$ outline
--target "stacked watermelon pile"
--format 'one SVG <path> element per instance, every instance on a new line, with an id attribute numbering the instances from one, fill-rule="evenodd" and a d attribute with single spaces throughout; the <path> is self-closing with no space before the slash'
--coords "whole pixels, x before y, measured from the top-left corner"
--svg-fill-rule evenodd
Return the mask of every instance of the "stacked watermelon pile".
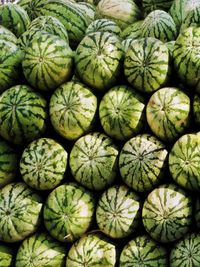
<path id="1" fill-rule="evenodd" d="M 4 2 L 0 7 L 0 266 L 33 267 L 136 267 L 181 267 L 200 266 L 200 54 L 200 1 L 192 0 L 134 0 L 90 0 L 86 1 L 62 0 L 17 0 Z"/>

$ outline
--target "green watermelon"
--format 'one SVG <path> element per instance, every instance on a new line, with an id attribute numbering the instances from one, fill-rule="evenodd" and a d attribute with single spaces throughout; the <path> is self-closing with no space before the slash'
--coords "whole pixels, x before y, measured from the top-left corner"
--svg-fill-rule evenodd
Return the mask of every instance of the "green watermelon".
<path id="1" fill-rule="evenodd" d="M 125 54 L 126 54 L 128 50 L 131 45 L 131 43 L 136 39 L 132 38 L 126 38 L 128 39 L 124 39 L 122 42 L 123 50 Z"/>
<path id="2" fill-rule="evenodd" d="M 197 226 L 198 229 L 200 229 L 200 198 L 197 198 L 195 202 L 195 222 Z"/>
<path id="3" fill-rule="evenodd" d="M 167 265 L 167 252 L 165 248 L 161 245 L 156 242 L 147 235 L 140 235 L 132 239 L 124 246 L 120 255 L 119 267 L 133 267 L 131 266 L 138 267 L 148 267 L 152 266 L 153 267 L 166 267 Z"/>
<path id="4" fill-rule="evenodd" d="M 200 191 L 200 141 L 199 134 L 185 134 L 179 138 L 173 146 L 169 154 L 169 169 L 172 177 L 176 183 L 185 188 L 189 190 L 196 191 Z"/>
<path id="5" fill-rule="evenodd" d="M 3 40 L 11 42 L 15 44 L 17 44 L 17 38 L 11 31 L 4 27 L 5 26 L 0 25 L 0 40 Z"/>
<path id="6" fill-rule="evenodd" d="M 22 33 L 26 31 L 30 23 L 30 21 L 29 17 L 27 13 L 23 8 L 16 4 L 10 3 L 6 3 L 8 4 L 1 5 L 0 8 L 0 24 L 12 31 L 18 38 Z"/>
<path id="7" fill-rule="evenodd" d="M 120 85 L 112 88 L 105 94 L 101 100 L 99 107 L 99 116 L 101 124 L 106 134 L 113 138 L 120 140 L 125 140 L 139 133 L 143 130 L 145 122 L 145 102 L 142 96 L 135 90 L 129 86 L 124 85 Z"/>
<path id="8" fill-rule="evenodd" d="M 115 35 L 120 36 L 121 32 L 121 30 L 119 26 L 113 21 L 109 19 L 105 19 L 103 18 L 101 19 L 97 19 L 95 20 L 91 23 L 90 24 L 86 30 L 86 34 L 88 34 L 99 31 L 102 32 L 108 32 L 112 34 L 117 34 Z"/>
<path id="9" fill-rule="evenodd" d="M 143 20 L 139 20 L 139 21 L 134 22 L 128 26 L 122 31 L 121 36 L 122 39 L 130 38 L 137 39 L 141 38 L 142 33 L 141 32 L 141 27 L 143 23 Z"/>
<path id="10" fill-rule="evenodd" d="M 70 155 L 69 161 L 69 165 L 73 176 L 79 183 L 88 188 L 92 190 L 102 190 L 112 183 L 115 180 L 117 172 L 118 156 L 118 149 L 111 139 L 106 135 L 102 133 L 98 132 L 93 132 L 82 137 L 77 140 L 72 148 Z"/>
<path id="11" fill-rule="evenodd" d="M 96 221 L 99 228 L 103 233 L 112 238 L 123 238 L 131 234 L 136 231 L 137 227 L 139 226 L 141 214 L 141 206 L 140 199 L 136 193 L 130 190 L 130 188 L 124 185 L 116 185 L 109 188 L 105 191 L 103 193 L 100 197 L 97 204 L 96 211 Z"/>
<path id="12" fill-rule="evenodd" d="M 173 52 L 175 43 L 174 39 L 173 41 L 170 41 L 165 43 L 168 49 L 171 60 L 173 57 Z"/>
<path id="13" fill-rule="evenodd" d="M 94 21 L 95 17 L 95 8 L 94 4 L 82 1 L 80 2 L 78 2 L 77 7 L 81 10 L 82 10 L 83 13 L 87 19 L 87 21 L 88 25 Z"/>
<path id="14" fill-rule="evenodd" d="M 62 242 L 73 242 L 84 234 L 90 227 L 92 222 L 95 209 L 95 200 L 92 194 L 84 188 L 77 184 L 73 183 L 69 183 L 67 184 L 63 184 L 55 188 L 48 196 L 44 206 L 43 214 L 44 224 L 51 236 L 58 240 Z"/>
<path id="15" fill-rule="evenodd" d="M 169 53 L 168 49 L 165 44 L 160 41 L 152 37 L 142 38 L 143 39 L 134 40 L 129 47 L 125 55 L 124 66 L 124 72 L 126 77 L 128 81 L 134 88 L 143 92 L 151 93 L 162 87 L 169 79 L 170 66 L 169 65 Z"/>
<path id="16" fill-rule="evenodd" d="M 182 31 L 187 28 L 191 26 L 195 26 L 199 27 L 200 25 L 200 5 L 190 11 L 186 14 L 185 19 L 184 19 L 180 29 L 180 31 Z"/>
<path id="17" fill-rule="evenodd" d="M 0 135 L 6 140 L 18 145 L 22 145 L 35 139 L 40 137 L 44 133 L 46 128 L 47 112 L 47 103 L 45 99 L 41 95 L 34 91 L 27 85 L 18 85 L 8 89 L 0 95 Z"/>
<path id="18" fill-rule="evenodd" d="M 190 98 L 182 91 L 178 88 L 172 87 L 165 87 L 155 92 L 150 98 L 147 104 L 146 109 L 146 116 L 148 124 L 153 133 L 159 138 L 164 141 L 169 142 L 173 142 L 187 130 L 190 124 L 191 117 L 190 114 Z"/>
<path id="19" fill-rule="evenodd" d="M 63 245 L 56 241 L 50 236 L 45 232 L 39 233 L 38 231 L 37 233 L 31 236 L 26 238 L 20 245 L 16 254 L 15 267 L 31 267 L 35 266 L 40 267 L 38 266 L 60 267 L 64 267 L 65 265 L 66 248 Z"/>
<path id="20" fill-rule="evenodd" d="M 83 236 L 77 241 L 72 245 L 68 253 L 66 261 L 66 267 L 70 266 L 71 267 L 81 267 L 85 266 L 92 267 L 98 267 L 102 266 L 109 267 L 114 267 L 116 266 L 117 258 L 117 251 L 116 247 L 109 239 L 105 238 L 102 234 L 96 233 L 87 233 L 89 234 Z"/>
<path id="21" fill-rule="evenodd" d="M 32 86 L 40 90 L 48 91 L 49 90 L 53 90 L 64 82 L 69 80 L 72 74 L 73 58 L 73 54 L 71 49 L 66 41 L 57 36 L 50 34 L 42 34 L 36 36 L 29 44 L 25 49 L 25 55 L 22 64 L 23 72 L 26 79 Z"/>
<path id="22" fill-rule="evenodd" d="M 68 154 L 64 148 L 60 144 L 54 140 L 49 138 L 42 138 L 35 140 L 28 145 L 23 152 L 20 161 L 19 167 L 22 178 L 29 186 L 38 190 L 49 190 L 55 188 L 64 178 L 65 173 L 67 168 L 67 164 Z"/>
<path id="23" fill-rule="evenodd" d="M 20 241 L 24 239 L 28 236 L 33 233 L 38 229 L 41 219 L 41 213 L 43 204 L 42 203 L 41 197 L 37 194 L 24 183 L 19 182 L 17 183 L 11 183 L 0 189 L 0 240 L 9 243 Z"/>
<path id="24" fill-rule="evenodd" d="M 159 242 L 166 243 L 172 242 L 177 240 L 183 237 L 189 230 L 191 226 L 192 220 L 192 201 L 190 196 L 184 191 L 178 187 L 170 183 L 160 186 L 152 191 L 147 197 L 144 203 L 142 211 L 142 218 L 145 229 L 152 238 Z"/>
<path id="25" fill-rule="evenodd" d="M 51 122 L 54 128 L 59 134 L 65 138 L 70 140 L 74 140 L 78 138 L 82 135 L 87 133 L 93 127 L 93 123 L 95 120 L 97 108 L 97 99 L 95 95 L 91 92 L 89 88 L 83 84 L 75 81 L 71 81 L 63 84 L 55 90 L 51 97 L 49 106 L 49 110 Z"/>
<path id="26" fill-rule="evenodd" d="M 9 267 L 13 266 L 14 260 L 14 253 L 13 249 L 12 249 L 8 246 L 0 243 L 0 266 L 3 267 Z"/>
<path id="27" fill-rule="evenodd" d="M 191 267 L 199 267 L 200 265 L 200 234 L 198 233 L 191 233 L 187 235 L 182 239 L 176 243 L 175 244 L 172 248 L 170 254 L 170 267 L 178 267 L 182 266 L 187 267 L 193 266 Z"/>
<path id="28" fill-rule="evenodd" d="M 124 55 L 121 42 L 119 38 L 115 35 L 108 32 L 96 32 L 88 34 L 84 37 L 78 46 L 76 50 L 75 57 L 75 64 L 76 72 L 83 82 L 89 86 L 94 90 L 100 91 L 104 91 L 108 89 L 114 85 L 117 81 L 118 76 L 119 76 L 122 64 L 123 56 Z"/>
<path id="29" fill-rule="evenodd" d="M 192 106 L 193 116 L 195 123 L 198 127 L 199 129 L 200 125 L 200 96 L 197 94 L 195 94 L 192 100 Z"/>
<path id="30" fill-rule="evenodd" d="M 173 2 L 173 0 L 142 0 L 142 5 L 145 16 L 146 15 L 152 11 L 157 10 L 163 10 L 168 11 L 170 8 Z"/>
<path id="31" fill-rule="evenodd" d="M 164 144 L 152 135 L 148 134 L 141 134 L 132 138 L 125 143 L 120 153 L 119 160 L 119 168 L 121 176 L 123 180 L 127 185 L 133 189 L 138 192 L 143 192 L 151 190 L 160 183 L 166 170 L 168 152 Z"/>

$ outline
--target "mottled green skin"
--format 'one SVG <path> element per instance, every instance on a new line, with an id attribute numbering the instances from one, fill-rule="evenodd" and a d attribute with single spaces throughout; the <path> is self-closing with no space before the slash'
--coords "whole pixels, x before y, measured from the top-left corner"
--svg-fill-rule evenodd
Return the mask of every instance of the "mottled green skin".
<path id="1" fill-rule="evenodd" d="M 176 183 L 185 188 L 189 190 L 196 191 L 200 191 L 200 140 L 198 135 L 196 134 L 185 134 L 179 138 L 173 146 L 169 154 L 169 169 L 172 177 Z"/>
<path id="2" fill-rule="evenodd" d="M 20 161 L 19 167 L 22 178 L 29 186 L 38 190 L 49 190 L 55 188 L 64 178 L 65 173 L 67 168 L 67 164 L 68 154 L 64 148 L 60 144 L 54 140 L 49 138 L 42 138 L 35 140 L 28 145 L 23 152 Z"/>
<path id="3" fill-rule="evenodd" d="M 12 143 L 19 145 L 23 145 L 35 139 L 40 137 L 45 131 L 46 127 L 47 111 L 47 103 L 45 99 L 41 95 L 34 91 L 28 86 L 24 85 L 18 85 L 8 89 L 0 95 L 0 134 L 3 138 Z"/>
<path id="4" fill-rule="evenodd" d="M 0 24 L 4 26 L 10 30 L 18 37 L 24 32 L 26 31 L 30 23 L 30 21 L 29 17 L 27 13 L 23 8 L 16 4 L 10 3 L 6 3 L 8 4 L 1 5 L 0 8 Z"/>
<path id="5" fill-rule="evenodd" d="M 28 236 L 33 233 L 38 229 L 41 220 L 42 202 L 41 197 L 37 194 L 24 183 L 19 182 L 17 183 L 11 183 L 0 189 L 0 240 L 6 242 L 11 243 L 23 240 Z"/>
<path id="6" fill-rule="evenodd" d="M 116 84 L 119 75 L 121 70 L 123 57 L 124 53 L 122 47 L 120 39 L 115 35 L 108 32 L 95 32 L 89 34 L 84 37 L 78 46 L 76 50 L 75 57 L 75 65 L 77 73 L 80 77 L 83 82 L 89 86 L 94 90 L 100 91 L 104 91 L 109 88 Z"/>
<path id="7" fill-rule="evenodd" d="M 88 25 L 89 25 L 94 21 L 95 17 L 95 8 L 94 4 L 85 2 L 84 1 L 80 1 L 82 2 L 77 3 L 77 7 L 81 10 L 82 10 L 82 11 L 85 16 L 87 20 Z"/>
<path id="8" fill-rule="evenodd" d="M 104 266 L 109 267 L 114 267 L 116 266 L 117 258 L 117 251 L 115 245 L 108 239 L 106 239 L 103 235 L 95 233 L 91 233 L 82 237 L 72 245 L 67 256 L 66 263 L 66 267 L 81 267 L 85 266 L 92 267 L 100 267 Z"/>
<path id="9" fill-rule="evenodd" d="M 178 88 L 172 87 L 166 87 L 159 90 L 152 95 L 147 104 L 146 109 L 146 116 L 148 124 L 154 134 L 159 138 L 164 141 L 169 142 L 173 142 L 183 134 L 185 133 L 189 126 L 191 118 L 190 113 L 190 98 L 182 91 Z"/>
<path id="10" fill-rule="evenodd" d="M 45 232 L 39 233 L 39 232 L 25 239 L 20 245 L 16 255 L 15 266 L 16 267 L 35 267 L 33 266 L 42 267 L 46 266 L 53 267 L 64 267 L 65 265 L 66 248 L 60 243 L 56 241 L 49 235 Z"/>
<path id="11" fill-rule="evenodd" d="M 88 188 L 92 190 L 102 190 L 112 183 L 115 180 L 117 172 L 118 156 L 118 149 L 113 142 L 111 138 L 99 132 L 95 132 L 86 135 L 78 139 L 72 148 L 70 155 L 69 162 L 70 168 L 73 176 L 79 183 Z"/>
<path id="12" fill-rule="evenodd" d="M 130 84 L 136 89 L 143 92 L 147 93 L 151 93 L 162 87 L 168 81 L 169 77 L 170 68 L 169 63 L 169 54 L 168 49 L 165 44 L 160 41 L 156 39 L 151 37 L 146 37 L 148 38 L 144 38 L 132 41 L 125 55 L 124 66 L 124 72 L 127 79 Z"/>
<path id="13" fill-rule="evenodd" d="M 16 176 L 18 165 L 18 156 L 15 150 L 5 141 L 4 140 L 0 140 L 0 188 L 13 181 Z"/>
<path id="14" fill-rule="evenodd" d="M 181 26 L 180 31 L 182 31 L 186 29 L 191 26 L 195 26 L 199 27 L 200 25 L 200 5 L 198 5 L 198 6 L 187 13 L 185 17 Z"/>
<path id="15" fill-rule="evenodd" d="M 13 266 L 14 258 L 14 253 L 12 249 L 8 246 L 0 243 L 0 267 L 9 267 Z"/>
<path id="16" fill-rule="evenodd" d="M 169 183 L 160 186 L 152 191 L 147 197 L 144 203 L 142 211 L 142 218 L 145 229 L 152 238 L 159 242 L 163 243 L 167 243 L 175 241 L 181 238 L 188 232 L 191 227 L 192 221 L 192 201 L 190 196 L 184 191 L 177 186 Z"/>
<path id="17" fill-rule="evenodd" d="M 143 21 L 144 20 L 141 20 L 137 21 L 128 26 L 122 31 L 121 36 L 122 39 L 130 38 L 137 39 L 141 38 L 141 28 Z"/>
<path id="18" fill-rule="evenodd" d="M 25 55 L 22 64 L 23 72 L 26 79 L 32 86 L 40 90 L 44 91 L 53 90 L 55 89 L 64 82 L 68 81 L 71 77 L 72 73 L 73 61 L 73 53 L 67 42 L 59 37 L 51 34 L 42 34 L 36 36 L 28 45 L 25 49 Z"/>
<path id="19" fill-rule="evenodd" d="M 200 198 L 197 198 L 195 202 L 195 221 L 198 229 L 200 229 Z"/>
<path id="20" fill-rule="evenodd" d="M 120 140 L 125 140 L 141 132 L 144 127 L 145 119 L 145 102 L 143 98 L 137 91 L 132 88 L 128 86 L 123 85 L 119 85 L 112 88 L 104 95 L 100 103 L 99 108 L 99 115 L 101 124 L 106 134 L 115 139 Z"/>
<path id="21" fill-rule="evenodd" d="M 192 107 L 193 115 L 195 122 L 198 127 L 200 127 L 200 96 L 197 94 L 195 94 L 193 99 L 192 102 Z"/>
<path id="22" fill-rule="evenodd" d="M 17 43 L 17 38 L 11 31 L 4 27 L 5 26 L 0 25 L 0 40 L 3 40 L 11 42 L 15 44 Z"/>
<path id="23" fill-rule="evenodd" d="M 187 267 L 199 267 L 200 265 L 200 252 L 199 254 L 200 248 L 200 234 L 198 233 L 191 233 L 187 235 L 182 239 L 176 243 L 175 244 L 172 248 L 170 254 L 170 260 L 169 258 L 170 263 L 170 267 L 178 267 L 182 266 Z"/>
<path id="24" fill-rule="evenodd" d="M 121 176 L 123 180 L 127 185 L 133 189 L 138 192 L 143 192 L 151 190 L 157 185 L 161 182 L 162 178 L 167 166 L 167 160 L 168 152 L 163 143 L 158 140 L 157 138 L 152 135 L 146 134 L 141 134 L 134 137 L 127 141 L 124 145 L 120 153 L 119 160 L 119 168 Z"/>
<path id="25" fill-rule="evenodd" d="M 105 19 L 103 18 L 101 19 L 97 19 L 95 20 L 91 23 L 90 24 L 86 30 L 86 34 L 88 34 L 99 31 L 102 32 L 108 32 L 112 34 L 117 34 L 115 35 L 120 36 L 121 32 L 121 30 L 119 26 L 113 21 L 109 19 Z"/>
<path id="26" fill-rule="evenodd" d="M 107 18 L 112 20 L 118 24 L 118 25 L 122 30 L 132 23 L 140 19 L 141 15 L 141 12 L 137 5 L 136 5 L 134 1 L 130 0 L 100 0 L 96 8 L 96 17 L 99 18 Z"/>
<path id="27" fill-rule="evenodd" d="M 23 53 L 22 52 L 17 46 L 17 45 L 12 42 L 1 39 L 0 40 L 0 60 L 1 58 L 0 65 L 0 93 L 1 93 L 10 87 L 17 83 L 20 73 L 20 68 L 23 57 Z"/>
<path id="28" fill-rule="evenodd" d="M 96 211 L 96 221 L 100 230 L 105 234 L 110 237 L 115 239 L 122 238 L 126 237 L 135 232 L 137 228 L 140 223 L 141 215 L 141 205 L 139 196 L 134 192 L 130 190 L 130 188 L 124 185 L 118 185 L 109 188 L 105 191 L 103 193 L 100 197 L 97 204 Z"/>
<path id="29" fill-rule="evenodd" d="M 75 140 L 92 129 L 96 116 L 97 106 L 97 100 L 96 96 L 92 93 L 88 87 L 81 83 L 77 81 L 71 81 L 61 85 L 60 87 L 55 90 L 51 97 L 49 106 L 49 110 L 51 122 L 54 128 L 60 135 L 69 140 Z"/>
<path id="30" fill-rule="evenodd" d="M 163 10 L 168 11 L 170 8 L 173 2 L 173 0 L 142 0 L 142 5 L 144 14 L 146 15 L 150 13 L 151 11 L 156 10 Z"/>
<path id="31" fill-rule="evenodd" d="M 200 92 L 200 64 L 198 59 L 200 55 L 200 28 L 198 27 L 189 27 L 181 32 L 176 40 L 173 53 L 174 64 L 174 68 L 175 70 L 182 82 L 191 87 L 198 92 Z"/>
<path id="32" fill-rule="evenodd" d="M 166 42 L 171 41 L 176 39 L 178 33 L 176 27 L 176 25 L 171 16 L 166 12 L 162 10 L 155 10 L 148 14 L 144 20 L 142 25 L 141 26 L 142 37 L 153 37 L 158 39 L 162 41 L 162 42 Z"/>
<path id="33" fill-rule="evenodd" d="M 136 39 L 131 38 L 127 38 L 128 39 L 124 39 L 122 42 L 123 49 L 125 54 L 126 54 L 128 50 L 131 45 L 131 43 Z"/>
<path id="34" fill-rule="evenodd" d="M 72 183 L 61 185 L 55 189 L 49 194 L 47 199 L 44 205 L 43 215 L 44 219 L 44 224 L 50 235 L 59 241 L 64 242 L 73 242 L 87 232 L 92 223 L 95 209 L 95 200 L 92 194 L 84 188 L 77 184 Z"/>
<path id="35" fill-rule="evenodd" d="M 135 238 L 129 241 L 124 247 L 121 253 L 119 263 L 119 267 L 150 267 L 166 267 L 167 265 L 167 252 L 165 248 L 161 245 L 157 243 L 147 235 L 141 235 L 143 236 L 138 236 Z"/>

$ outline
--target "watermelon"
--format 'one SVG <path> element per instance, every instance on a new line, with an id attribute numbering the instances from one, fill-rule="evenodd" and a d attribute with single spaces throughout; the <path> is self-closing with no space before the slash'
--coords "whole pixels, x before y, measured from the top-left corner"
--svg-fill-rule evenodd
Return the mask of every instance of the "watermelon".
<path id="1" fill-rule="evenodd" d="M 53 239 L 50 235 L 45 232 L 40 233 L 38 231 L 37 233 L 31 236 L 26 238 L 20 245 L 16 254 L 15 267 L 24 267 L 43 266 L 60 267 L 64 267 L 65 261 L 66 252 L 66 248 L 61 244 Z"/>
<path id="2" fill-rule="evenodd" d="M 3 40 L 11 42 L 15 44 L 17 44 L 17 38 L 11 31 L 4 27 L 5 26 L 0 25 L 0 40 Z"/>
<path id="3" fill-rule="evenodd" d="M 22 178 L 26 184 L 30 185 L 29 186 L 38 190 L 49 190 L 55 188 L 64 178 L 65 173 L 67 168 L 67 164 L 68 154 L 64 148 L 60 144 L 54 140 L 50 138 L 42 138 L 35 140 L 28 145 L 23 152 L 20 161 L 19 167 Z"/>
<path id="4" fill-rule="evenodd" d="M 32 86 L 40 90 L 46 91 L 55 89 L 64 82 L 70 79 L 72 74 L 73 58 L 73 54 L 71 49 L 66 41 L 57 36 L 50 34 L 41 34 L 33 38 L 33 39 L 25 49 L 25 55 L 22 64 L 23 72 L 26 79 Z"/>
<path id="5" fill-rule="evenodd" d="M 41 95 L 34 91 L 27 85 L 18 85 L 12 87 L 8 89 L 0 95 L 0 134 L 5 140 L 9 141 L 14 144 L 22 145 L 40 137 L 44 133 L 46 128 L 47 112 L 47 103 L 45 99 Z"/>
<path id="6" fill-rule="evenodd" d="M 144 203 L 142 211 L 142 218 L 145 229 L 152 238 L 159 242 L 165 243 L 169 243 L 177 240 L 183 237 L 189 230 L 191 226 L 192 220 L 192 201 L 189 195 L 184 191 L 175 185 L 170 183 L 160 186 L 149 193 Z"/>
<path id="7" fill-rule="evenodd" d="M 171 41 L 176 39 L 177 35 L 177 31 L 175 22 L 174 22 L 172 17 L 166 12 L 162 10 L 154 10 L 147 15 L 143 22 L 141 26 L 142 37 L 153 37 L 165 42 Z"/>
<path id="8" fill-rule="evenodd" d="M 200 234 L 198 233 L 191 233 L 187 235 L 182 239 L 176 243 L 175 244 L 172 248 L 170 254 L 170 267 L 178 267 L 183 266 L 188 267 L 192 266 L 195 267 L 199 267 L 200 265 L 200 252 L 199 254 L 200 248 Z"/>
<path id="9" fill-rule="evenodd" d="M 117 251 L 116 247 L 111 241 L 101 234 L 97 233 L 87 233 L 89 234 L 83 236 L 77 241 L 72 245 L 68 253 L 66 261 L 66 267 L 68 266 L 73 267 L 81 267 L 85 266 L 92 267 L 104 266 L 109 267 L 114 267 L 116 266 L 117 258 Z"/>
<path id="10" fill-rule="evenodd" d="M 121 36 L 122 39 L 130 38 L 137 39 L 141 38 L 142 34 L 141 31 L 141 27 L 143 23 L 143 20 L 139 20 L 139 21 L 134 22 L 128 26 L 122 31 Z"/>
<path id="11" fill-rule="evenodd" d="M 73 242 L 84 234 L 88 230 L 91 225 L 93 219 L 95 206 L 95 200 L 92 194 L 84 188 L 79 185 L 75 183 L 70 183 L 66 184 L 63 184 L 55 188 L 48 196 L 44 206 L 43 214 L 44 224 L 50 235 L 59 241 L 64 242 Z"/>
<path id="12" fill-rule="evenodd" d="M 99 31 L 102 32 L 108 32 L 112 34 L 117 34 L 115 35 L 120 36 L 121 32 L 121 30 L 119 26 L 113 21 L 109 19 L 105 19 L 104 18 L 100 19 L 97 19 L 90 23 L 90 24 L 86 30 L 86 34 L 88 34 Z"/>
<path id="13" fill-rule="evenodd" d="M 173 2 L 173 0 L 142 0 L 142 5 L 145 16 L 146 15 L 152 11 L 157 10 L 163 10 L 168 11 L 170 8 Z"/>
<path id="14" fill-rule="evenodd" d="M 137 194 L 128 187 L 124 185 L 116 185 L 109 188 L 105 191 L 103 193 L 100 197 L 97 204 L 96 211 L 96 221 L 99 228 L 103 233 L 112 238 L 117 238 L 117 239 L 126 237 L 135 232 L 140 222 L 141 210 L 141 206 L 140 199 Z"/>
<path id="15" fill-rule="evenodd" d="M 134 1 L 130 0 L 100 0 L 96 8 L 96 18 L 107 18 L 112 20 L 118 24 L 118 25 L 122 30 L 132 23 L 140 19 L 141 15 L 141 11 L 140 10 Z"/>
<path id="16" fill-rule="evenodd" d="M 128 50 L 131 45 L 131 44 L 134 40 L 134 38 L 126 38 L 128 39 L 124 39 L 122 42 L 123 50 L 125 54 L 126 54 Z"/>
<path id="17" fill-rule="evenodd" d="M 125 143 L 120 153 L 119 160 L 119 168 L 121 176 L 123 180 L 127 185 L 133 189 L 138 192 L 143 192 L 151 190 L 159 184 L 162 179 L 167 167 L 167 160 L 168 152 L 164 144 L 152 135 L 148 134 L 141 134 L 132 138 Z"/>
<path id="18" fill-rule="evenodd" d="M 173 52 L 175 43 L 174 39 L 173 41 L 170 41 L 165 43 L 168 49 L 171 60 L 173 57 Z"/>
<path id="19" fill-rule="evenodd" d="M 96 96 L 92 93 L 88 87 L 83 84 L 75 81 L 71 81 L 63 84 L 55 90 L 51 97 L 49 106 L 49 110 L 51 122 L 54 128 L 59 134 L 65 138 L 70 140 L 74 140 L 78 138 L 82 135 L 86 133 L 93 128 L 93 123 L 95 120 L 97 108 L 97 100 Z"/>
<path id="20" fill-rule="evenodd" d="M 195 202 L 195 221 L 198 229 L 200 229 L 200 198 L 197 198 Z"/>
<path id="21" fill-rule="evenodd" d="M 33 233 L 38 229 L 41 219 L 41 213 L 43 204 L 42 203 L 41 197 L 37 194 L 24 183 L 22 182 L 14 182 L 16 183 L 11 183 L 0 189 L 0 240 L 6 242 L 11 243 L 23 240 L 28 236 Z"/>
<path id="22" fill-rule="evenodd" d="M 118 149 L 111 139 L 106 135 L 102 133 L 98 132 L 93 132 L 82 137 L 77 140 L 72 148 L 69 159 L 69 164 L 73 177 L 82 185 L 92 190 L 103 190 L 108 186 L 115 180 L 117 172 L 118 156 Z"/>
<path id="23" fill-rule="evenodd" d="M 178 88 L 172 87 L 165 87 L 155 92 L 150 98 L 147 104 L 146 109 L 146 116 L 148 124 L 154 134 L 159 138 L 164 141 L 168 142 L 172 142 L 176 140 L 187 130 L 190 124 L 191 117 L 190 114 L 190 98 L 182 91 Z"/>
<path id="24" fill-rule="evenodd" d="M 9 267 L 13 266 L 14 260 L 14 256 L 13 256 L 14 254 L 13 249 L 12 249 L 8 246 L 0 243 L 0 266 L 3 267 Z"/>
<path id="25" fill-rule="evenodd" d="M 166 267 L 167 265 L 167 252 L 165 248 L 161 245 L 156 242 L 147 235 L 140 235 L 132 239 L 124 246 L 120 255 L 120 258 L 119 267 L 139 267 L 143 266 L 144 267 L 151 267 L 149 266 L 158 267 Z"/>
<path id="26" fill-rule="evenodd" d="M 18 38 L 22 33 L 26 31 L 30 23 L 30 21 L 29 17 L 27 13 L 23 8 L 16 4 L 10 3 L 8 3 L 1 6 L 0 7 L 0 24 L 12 31 Z"/>
<path id="27" fill-rule="evenodd" d="M 200 25 L 200 5 L 190 11 L 186 14 L 185 19 L 184 19 L 180 29 L 180 31 L 182 31 L 187 28 L 191 26 L 195 26 L 199 27 Z"/>
<path id="28" fill-rule="evenodd" d="M 198 94 L 194 94 L 194 96 L 192 100 L 192 106 L 193 116 L 195 123 L 199 129 L 200 125 L 200 96 Z"/>
<path id="29" fill-rule="evenodd" d="M 134 40 L 129 47 L 125 55 L 124 66 L 124 72 L 127 79 L 130 84 L 136 89 L 147 93 L 151 93 L 162 87 L 169 79 L 170 66 L 169 65 L 169 54 L 168 49 L 165 44 L 160 41 L 152 37 L 142 38 L 143 39 Z"/>
<path id="30" fill-rule="evenodd" d="M 124 53 L 123 52 L 122 45 L 120 39 L 115 35 L 108 32 L 95 32 L 89 34 L 84 37 L 78 46 L 76 50 L 75 57 L 75 64 L 76 72 L 83 82 L 89 86 L 94 90 L 100 91 L 104 91 L 115 85 L 115 84 L 120 73 Z"/>
<path id="31" fill-rule="evenodd" d="M 143 130 L 145 122 L 145 102 L 142 96 L 135 90 L 129 86 L 124 85 L 120 85 L 112 88 L 105 94 L 101 100 L 99 107 L 99 116 L 101 124 L 106 134 L 113 138 L 120 140 L 125 140 L 139 133 Z"/>
<path id="32" fill-rule="evenodd" d="M 197 134 L 185 134 L 178 139 L 173 146 L 169 154 L 169 168 L 171 175 L 175 182 L 186 189 L 194 191 L 200 191 L 200 142 L 199 135 Z"/>
<path id="33" fill-rule="evenodd" d="M 95 8 L 94 4 L 82 1 L 78 3 L 77 6 L 81 11 L 82 9 L 82 11 L 85 16 L 87 20 L 88 25 L 93 22 L 93 21 L 95 18 Z"/>

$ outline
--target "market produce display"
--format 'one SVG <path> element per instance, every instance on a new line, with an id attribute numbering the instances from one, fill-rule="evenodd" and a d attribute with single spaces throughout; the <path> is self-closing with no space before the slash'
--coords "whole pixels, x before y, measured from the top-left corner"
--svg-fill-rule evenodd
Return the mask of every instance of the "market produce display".
<path id="1" fill-rule="evenodd" d="M 5 0 L 0 2 L 0 267 L 200 267 L 200 70 L 200 0 Z"/>

